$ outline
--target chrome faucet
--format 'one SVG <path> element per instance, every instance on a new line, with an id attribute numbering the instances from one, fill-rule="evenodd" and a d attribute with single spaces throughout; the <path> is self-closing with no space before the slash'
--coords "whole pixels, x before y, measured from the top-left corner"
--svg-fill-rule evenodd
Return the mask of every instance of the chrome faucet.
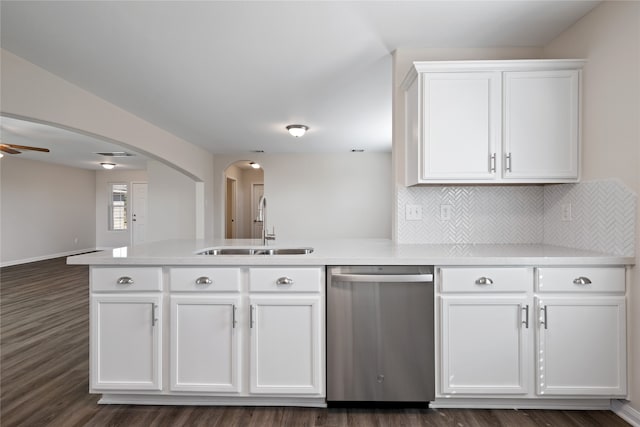
<path id="1" fill-rule="evenodd" d="M 275 232 L 275 226 L 272 233 L 268 233 L 267 226 L 266 217 L 266 212 L 267 204 L 265 196 L 261 196 L 258 203 L 258 212 L 257 216 L 256 221 L 262 223 L 262 244 L 266 246 L 268 240 L 275 240 L 276 237 Z"/>

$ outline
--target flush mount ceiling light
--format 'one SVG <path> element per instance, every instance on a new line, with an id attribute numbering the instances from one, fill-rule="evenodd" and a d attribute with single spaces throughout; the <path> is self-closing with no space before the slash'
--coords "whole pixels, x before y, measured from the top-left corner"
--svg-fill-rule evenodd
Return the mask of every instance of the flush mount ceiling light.
<path id="1" fill-rule="evenodd" d="M 108 163 L 102 162 L 104 163 L 100 163 L 103 168 L 109 170 L 114 169 L 116 165 L 113 163 Z"/>
<path id="2" fill-rule="evenodd" d="M 308 126 L 296 124 L 294 124 L 286 126 L 286 128 L 291 135 L 295 137 L 300 137 L 304 135 L 309 128 Z"/>
<path id="3" fill-rule="evenodd" d="M 260 168 L 260 164 L 253 162 L 249 162 L 249 164 L 252 168 L 257 169 L 259 169 Z"/>

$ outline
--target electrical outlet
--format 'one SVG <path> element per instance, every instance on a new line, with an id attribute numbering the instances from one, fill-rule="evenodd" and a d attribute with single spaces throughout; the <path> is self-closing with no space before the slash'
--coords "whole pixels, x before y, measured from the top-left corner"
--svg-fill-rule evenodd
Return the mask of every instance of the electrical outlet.
<path id="1" fill-rule="evenodd" d="M 572 221 L 572 207 L 570 203 L 566 204 L 561 205 L 562 217 L 562 221 Z"/>
<path id="2" fill-rule="evenodd" d="M 408 204 L 405 207 L 405 219 L 408 221 L 415 221 L 422 220 L 422 206 L 418 205 Z"/>
<path id="3" fill-rule="evenodd" d="M 440 217 L 441 221 L 449 221 L 451 218 L 451 213 L 452 207 L 453 206 L 444 204 L 440 206 Z"/>

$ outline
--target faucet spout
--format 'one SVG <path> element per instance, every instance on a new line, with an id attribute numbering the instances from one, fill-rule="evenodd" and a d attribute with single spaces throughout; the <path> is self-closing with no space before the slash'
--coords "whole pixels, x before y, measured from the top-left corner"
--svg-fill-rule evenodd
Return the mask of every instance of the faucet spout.
<path id="1" fill-rule="evenodd" d="M 262 224 L 262 244 L 266 247 L 268 240 L 275 240 L 275 227 L 273 233 L 268 233 L 267 222 L 267 214 L 266 216 L 267 204 L 266 199 L 263 194 L 260 198 L 258 204 L 258 211 L 256 221 L 261 222 Z"/>

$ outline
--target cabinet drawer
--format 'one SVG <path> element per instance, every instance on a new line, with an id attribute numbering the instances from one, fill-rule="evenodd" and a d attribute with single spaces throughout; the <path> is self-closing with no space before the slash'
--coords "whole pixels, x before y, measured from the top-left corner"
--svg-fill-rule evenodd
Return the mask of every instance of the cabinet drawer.
<path id="1" fill-rule="evenodd" d="M 544 292 L 615 292 L 624 293 L 625 289 L 625 267 L 573 267 L 569 268 L 547 267 L 537 269 L 537 291 Z"/>
<path id="2" fill-rule="evenodd" d="M 239 268 L 172 268 L 170 271 L 170 291 L 178 291 L 215 292 L 236 292 L 240 291 L 241 275 Z"/>
<path id="3" fill-rule="evenodd" d="M 249 272 L 250 281 L 249 286 L 250 292 L 320 292 L 322 287 L 322 270 L 319 268 L 251 268 Z"/>
<path id="4" fill-rule="evenodd" d="M 532 269 L 521 267 L 508 268 L 490 267 L 486 268 L 482 267 L 475 267 L 471 268 L 440 268 L 440 283 L 442 292 L 525 292 L 532 289 L 533 281 L 533 276 Z"/>
<path id="5" fill-rule="evenodd" d="M 162 291 L 162 267 L 91 267 L 91 290 L 95 292 L 111 292 L 134 291 Z"/>

